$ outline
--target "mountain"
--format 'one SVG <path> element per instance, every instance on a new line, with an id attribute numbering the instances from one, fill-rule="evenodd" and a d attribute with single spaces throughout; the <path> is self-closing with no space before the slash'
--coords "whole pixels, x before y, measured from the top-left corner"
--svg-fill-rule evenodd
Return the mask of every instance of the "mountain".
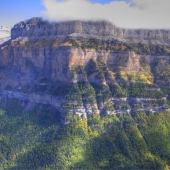
<path id="1" fill-rule="evenodd" d="M 139 103 L 136 98 L 138 97 L 140 102 L 145 103 L 147 97 L 153 99 L 158 98 L 162 101 L 168 97 L 163 91 L 169 90 L 169 59 L 170 49 L 168 43 L 169 31 L 159 30 L 150 31 L 148 30 L 122 30 L 107 22 L 84 22 L 78 21 L 58 23 L 50 23 L 43 21 L 39 18 L 35 18 L 30 20 L 16 24 L 11 31 L 11 41 L 1 46 L 0 59 L 3 76 L 1 84 L 2 90 L 12 85 L 10 93 L 14 96 L 26 94 L 21 92 L 23 87 L 27 85 L 27 95 L 26 99 L 32 98 L 32 94 L 36 95 L 38 93 L 37 88 L 43 89 L 39 97 L 41 102 L 51 104 L 51 96 L 62 98 L 62 102 L 57 102 L 56 106 L 64 113 L 67 109 L 61 107 L 68 104 L 62 93 L 60 94 L 57 89 L 63 89 L 72 86 L 82 83 L 84 87 L 88 86 L 94 89 L 94 98 L 93 103 L 87 104 L 80 93 L 81 102 L 74 108 L 68 110 L 74 113 L 82 114 L 86 117 L 92 112 L 101 113 L 106 112 L 105 107 L 109 101 L 116 102 L 114 98 L 117 97 L 121 98 L 125 96 L 125 102 L 128 107 L 118 109 L 113 112 L 127 112 L 139 109 L 156 111 L 160 109 L 166 110 L 168 109 L 164 104 L 157 107 L 138 106 L 139 108 L 133 107 L 134 103 Z M 98 94 L 106 93 L 104 101 L 98 101 Z M 34 98 L 33 104 L 39 99 Z M 134 88 L 130 93 L 129 88 Z M 145 31 L 145 37 L 143 34 Z M 135 44 L 131 42 L 137 42 Z"/>
<path id="2" fill-rule="evenodd" d="M 170 104 L 169 100 L 170 88 L 170 30 L 134 30 L 118 28 L 111 23 L 104 21 L 74 21 L 55 23 L 50 23 L 39 18 L 34 18 L 17 24 L 11 29 L 11 39 L 0 46 L 0 109 L 1 122 L 0 131 L 2 134 L 0 137 L 1 146 L 0 151 L 0 167 L 5 169 L 127 169 L 168 169 L 170 164 L 170 151 L 169 147 L 170 131 Z"/>
<path id="3" fill-rule="evenodd" d="M 5 26 L 0 26 L 0 44 L 1 44 L 10 39 L 10 37 L 11 27 Z"/>

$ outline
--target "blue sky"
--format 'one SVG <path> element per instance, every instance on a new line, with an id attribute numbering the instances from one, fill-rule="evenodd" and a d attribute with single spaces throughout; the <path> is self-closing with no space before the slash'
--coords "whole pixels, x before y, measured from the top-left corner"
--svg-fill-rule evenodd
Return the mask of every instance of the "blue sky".
<path id="1" fill-rule="evenodd" d="M 42 3 L 42 0 L 0 0 L 0 25 L 5 25 L 12 26 L 17 23 L 24 20 L 29 19 L 33 17 L 37 17 L 42 16 L 42 11 L 45 10 L 45 9 Z M 109 3 L 114 0 L 91 0 L 91 2 L 96 3 L 96 2 L 104 4 L 107 3 Z M 125 0 L 127 1 L 129 0 Z"/>
<path id="2" fill-rule="evenodd" d="M 33 17 L 36 16 L 41 16 L 41 11 L 45 9 L 44 8 L 42 4 L 41 0 L 0 0 L 0 25 L 7 25 L 12 26 L 16 23 Z"/>

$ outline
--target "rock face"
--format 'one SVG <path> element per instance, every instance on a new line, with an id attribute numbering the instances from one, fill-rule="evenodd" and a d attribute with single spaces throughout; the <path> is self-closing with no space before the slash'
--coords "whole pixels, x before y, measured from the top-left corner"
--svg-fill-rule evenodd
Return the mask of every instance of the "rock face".
<path id="1" fill-rule="evenodd" d="M 13 28 L 11 34 L 12 32 L 11 38 L 14 39 L 19 37 L 48 36 L 68 36 L 70 35 L 78 37 L 95 37 L 101 39 L 109 39 L 116 38 L 122 41 L 129 43 L 137 43 L 152 44 L 156 44 L 169 45 L 170 43 L 170 30 L 137 30 L 123 29 L 115 27 L 114 25 L 110 23 L 105 21 L 101 22 L 91 22 L 75 21 L 56 23 L 49 23 L 45 21 L 44 21 L 40 18 L 32 18 L 34 19 L 24 21 L 17 24 Z"/>
<path id="2" fill-rule="evenodd" d="M 10 39 L 11 29 L 10 27 L 5 26 L 1 26 L 0 29 L 0 44 L 4 43 L 4 42 L 9 40 Z"/>
<path id="3" fill-rule="evenodd" d="M 170 67 L 170 30 L 130 30 L 118 28 L 107 22 L 87 22 L 77 21 L 58 23 L 49 23 L 39 18 L 34 18 L 25 22 L 17 23 L 11 31 L 11 40 L 1 45 L 0 46 L 0 72 L 1 96 L 8 98 L 18 98 L 22 100 L 27 100 L 33 103 L 51 104 L 58 108 L 64 115 L 69 112 L 76 114 L 87 116 L 93 113 L 103 114 L 132 113 L 136 111 L 167 111 L 168 107 L 166 101 L 169 94 L 170 74 L 169 75 Z M 153 102 L 145 102 L 149 100 Z"/>

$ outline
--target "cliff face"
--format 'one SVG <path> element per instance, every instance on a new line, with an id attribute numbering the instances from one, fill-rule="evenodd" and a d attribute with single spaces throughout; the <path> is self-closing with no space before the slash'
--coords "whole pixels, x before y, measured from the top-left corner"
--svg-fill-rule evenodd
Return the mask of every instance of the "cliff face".
<path id="1" fill-rule="evenodd" d="M 94 37 L 102 39 L 110 39 L 115 38 L 128 43 L 137 43 L 152 44 L 156 44 L 169 45 L 170 43 L 170 31 L 168 30 L 137 30 L 123 29 L 115 27 L 114 25 L 110 23 L 105 21 L 101 22 L 91 22 L 75 21 L 56 23 L 49 23 L 45 21 L 44 21 L 40 18 L 33 18 L 33 19 L 25 21 L 26 22 L 21 22 L 15 25 L 11 32 L 12 33 L 11 38 L 14 39 L 19 37 L 48 36 L 70 36 L 68 35 L 79 37 Z"/>
<path id="2" fill-rule="evenodd" d="M 168 110 L 168 100 L 170 77 L 169 71 L 170 69 L 170 46 L 169 48 L 170 31 L 162 30 L 129 30 L 117 28 L 109 22 L 87 22 L 77 21 L 58 23 L 49 23 L 38 18 L 35 18 L 15 25 L 11 32 L 11 40 L 0 46 L 0 71 L 1 95 L 6 98 L 18 98 L 22 100 L 28 100 L 32 103 L 50 104 L 60 109 L 64 118 L 66 113 L 70 112 L 86 116 L 93 113 L 108 114 L 116 114 L 120 112 L 129 113 L 142 110 L 155 112 Z"/>
<path id="3" fill-rule="evenodd" d="M 14 70 L 14 74 L 16 73 L 21 81 L 34 81 L 35 77 L 39 78 L 45 76 L 49 78 L 54 81 L 59 80 L 68 82 L 72 81 L 70 69 L 79 66 L 86 67 L 90 60 L 102 60 L 102 61 L 110 71 L 113 71 L 119 67 L 125 71 L 140 71 L 140 64 L 139 62 L 140 56 L 133 52 L 123 51 L 110 51 L 102 50 L 98 51 L 94 49 L 85 49 L 85 50 L 78 48 L 72 48 L 68 46 L 61 44 L 54 48 L 54 44 L 51 39 L 49 43 L 48 40 L 44 40 L 43 43 L 48 43 L 43 47 L 36 47 L 37 43 L 41 44 L 41 42 L 34 42 L 34 40 L 26 40 L 21 38 L 21 39 L 12 40 L 9 44 L 1 47 L 1 59 L 0 57 L 1 68 L 5 68 Z M 27 46 L 27 43 L 31 43 Z"/>

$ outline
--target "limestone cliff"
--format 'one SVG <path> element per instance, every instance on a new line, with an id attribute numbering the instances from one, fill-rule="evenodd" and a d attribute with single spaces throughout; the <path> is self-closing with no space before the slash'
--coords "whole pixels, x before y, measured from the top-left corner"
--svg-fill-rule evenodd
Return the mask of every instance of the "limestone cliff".
<path id="1" fill-rule="evenodd" d="M 40 18 L 32 18 L 34 19 L 24 21 L 17 24 L 13 28 L 11 34 L 12 32 L 11 38 L 14 39 L 19 37 L 48 36 L 68 36 L 85 37 L 89 38 L 90 37 L 95 37 L 99 39 L 110 39 L 115 38 L 122 41 L 129 43 L 137 43 L 152 44 L 169 45 L 170 43 L 170 30 L 137 30 L 124 29 L 118 28 L 111 23 L 104 21 L 98 21 L 94 22 L 94 21 L 89 22 L 81 21 L 74 21 L 55 23 L 49 23 L 46 21 L 44 21 Z"/>
<path id="2" fill-rule="evenodd" d="M 92 113 L 109 114 L 116 114 L 120 112 L 127 113 L 131 113 L 142 110 L 155 112 L 168 110 L 170 76 L 169 72 L 170 68 L 170 45 L 170 30 L 129 30 L 118 28 L 110 23 L 104 21 L 100 22 L 90 22 L 74 21 L 58 23 L 49 23 L 39 18 L 34 18 L 17 24 L 11 29 L 11 40 L 5 43 L 0 46 L 0 78 L 1 90 L 0 95 L 8 99 L 13 98 L 18 98 L 21 100 L 28 100 L 30 104 L 26 109 L 37 103 L 55 105 L 62 113 L 63 120 L 68 112 L 87 116 Z"/>

